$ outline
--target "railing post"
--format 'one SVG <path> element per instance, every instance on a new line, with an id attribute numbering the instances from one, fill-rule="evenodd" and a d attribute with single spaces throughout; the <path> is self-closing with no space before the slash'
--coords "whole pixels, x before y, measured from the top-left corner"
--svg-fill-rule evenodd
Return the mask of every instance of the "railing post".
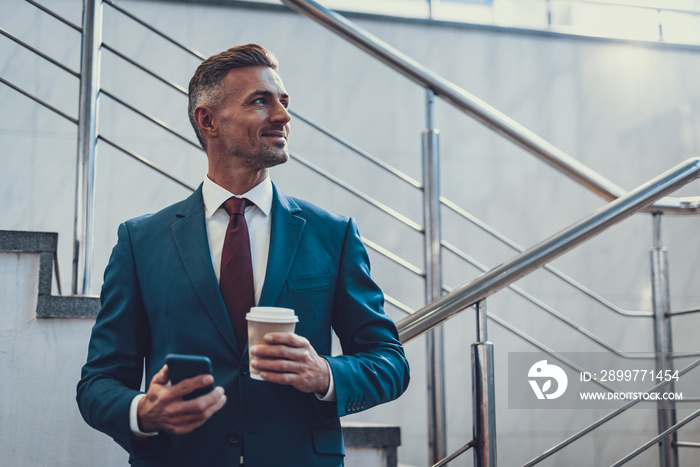
<path id="1" fill-rule="evenodd" d="M 656 370 L 664 375 L 667 370 L 673 371 L 673 362 L 671 356 L 673 350 L 671 329 L 668 261 L 665 248 L 661 246 L 661 224 L 662 214 L 656 212 L 653 216 L 653 246 L 651 250 L 652 296 L 654 319 L 654 340 L 656 356 Z M 677 433 L 673 433 L 659 442 L 660 467 L 678 467 Z M 657 421 L 659 434 L 676 424 L 676 408 L 674 400 L 657 400 Z M 675 392 L 675 387 L 673 380 L 668 386 L 667 392 Z"/>
<path id="2" fill-rule="evenodd" d="M 494 363 L 494 355 L 493 344 L 488 342 L 486 317 L 486 301 L 482 300 L 476 304 L 477 320 L 477 341 L 472 346 L 472 392 L 473 414 L 473 436 L 476 443 L 474 453 L 474 466 L 479 467 L 493 467 L 497 466 L 495 402 Z"/>
<path id="3" fill-rule="evenodd" d="M 426 302 L 430 303 L 440 297 L 442 293 L 441 260 L 441 241 L 439 165 L 439 131 L 434 128 L 434 91 L 426 89 L 426 113 L 427 127 L 423 135 L 423 196 L 426 286 Z M 443 328 L 439 327 L 426 333 L 427 357 L 428 425 L 429 457 L 430 463 L 434 464 L 447 455 L 446 438 L 446 419 L 444 377 L 444 359 Z"/>
<path id="4" fill-rule="evenodd" d="M 85 295 L 89 293 L 92 264 L 93 227 L 95 158 L 95 151 L 97 136 L 97 112 L 100 75 L 100 55 L 102 31 L 102 0 L 84 0 L 81 52 L 81 66 L 76 183 L 74 230 L 72 290 L 73 295 Z"/>

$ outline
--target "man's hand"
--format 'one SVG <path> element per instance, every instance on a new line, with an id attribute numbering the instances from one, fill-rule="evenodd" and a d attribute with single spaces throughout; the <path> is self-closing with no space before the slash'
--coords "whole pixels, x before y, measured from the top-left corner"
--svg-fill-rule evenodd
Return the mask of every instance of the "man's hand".
<path id="1" fill-rule="evenodd" d="M 213 377 L 207 374 L 186 379 L 175 385 L 170 384 L 167 372 L 167 366 L 164 366 L 153 378 L 146 394 L 138 403 L 138 417 L 139 429 L 144 432 L 158 432 L 162 431 L 175 434 L 185 434 L 200 426 L 216 412 L 223 407 L 226 402 L 226 398 L 223 387 L 217 387 L 209 393 L 194 399 L 185 401 L 181 398 L 195 390 L 213 383 Z"/>
<path id="2" fill-rule="evenodd" d="M 265 344 L 253 346 L 250 350 L 251 361 L 250 365 L 259 371 L 262 378 L 267 381 L 280 384 L 290 385 L 302 392 L 307 393 L 315 392 L 319 394 L 326 394 L 329 388 L 330 374 L 327 362 L 318 355 L 307 339 L 293 333 L 273 333 L 264 335 Z"/>

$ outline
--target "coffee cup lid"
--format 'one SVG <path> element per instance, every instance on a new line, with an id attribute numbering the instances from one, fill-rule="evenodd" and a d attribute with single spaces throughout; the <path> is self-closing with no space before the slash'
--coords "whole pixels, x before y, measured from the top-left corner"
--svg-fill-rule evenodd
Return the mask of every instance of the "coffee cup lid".
<path id="1" fill-rule="evenodd" d="M 295 314 L 293 309 L 277 307 L 252 307 L 250 312 L 246 314 L 246 319 L 254 321 L 277 323 L 285 323 L 298 322 L 298 318 Z"/>

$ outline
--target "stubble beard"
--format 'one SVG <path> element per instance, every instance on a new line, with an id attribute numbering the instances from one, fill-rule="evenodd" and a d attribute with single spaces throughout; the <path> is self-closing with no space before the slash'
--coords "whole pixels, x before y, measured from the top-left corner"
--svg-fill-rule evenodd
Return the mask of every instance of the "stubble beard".
<path id="1" fill-rule="evenodd" d="M 285 144 L 283 147 L 276 146 L 272 147 L 261 145 L 256 152 L 246 154 L 234 147 L 227 150 L 231 156 L 250 166 L 253 170 L 261 170 L 270 168 L 287 162 L 289 158 L 289 153 Z"/>

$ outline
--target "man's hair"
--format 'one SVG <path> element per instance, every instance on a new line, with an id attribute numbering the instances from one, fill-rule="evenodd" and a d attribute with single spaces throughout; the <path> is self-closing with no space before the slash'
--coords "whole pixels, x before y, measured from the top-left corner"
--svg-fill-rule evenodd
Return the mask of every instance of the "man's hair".
<path id="1" fill-rule="evenodd" d="M 194 119 L 194 109 L 200 105 L 215 106 L 220 103 L 223 97 L 223 80 L 231 69 L 253 66 L 263 66 L 271 68 L 276 71 L 278 67 L 278 62 L 274 54 L 258 44 L 245 44 L 247 45 L 236 46 L 210 57 L 200 64 L 190 81 L 189 88 L 188 116 L 202 148 L 206 150 L 206 142 Z"/>

